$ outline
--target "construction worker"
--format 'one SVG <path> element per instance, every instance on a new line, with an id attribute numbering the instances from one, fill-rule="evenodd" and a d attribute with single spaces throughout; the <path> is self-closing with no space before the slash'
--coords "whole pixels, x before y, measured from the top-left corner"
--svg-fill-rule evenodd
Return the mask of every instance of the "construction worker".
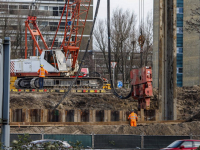
<path id="1" fill-rule="evenodd" d="M 37 73 L 39 74 L 39 88 L 42 89 L 43 88 L 43 84 L 45 76 L 45 73 L 48 74 L 47 69 L 46 71 L 43 67 L 43 65 L 40 65 L 41 68 L 39 69 Z"/>
<path id="2" fill-rule="evenodd" d="M 128 119 L 130 119 L 130 126 L 132 126 L 136 127 L 137 126 L 137 122 L 136 122 L 138 119 L 137 114 L 133 111 L 135 110 L 132 110 L 130 116 L 129 114 Z"/>

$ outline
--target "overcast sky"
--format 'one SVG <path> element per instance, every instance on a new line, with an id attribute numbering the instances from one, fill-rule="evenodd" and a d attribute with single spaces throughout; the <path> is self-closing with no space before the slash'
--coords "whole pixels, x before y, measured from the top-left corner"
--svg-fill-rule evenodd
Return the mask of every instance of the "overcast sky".
<path id="1" fill-rule="evenodd" d="M 117 8 L 121 8 L 125 10 L 129 9 L 132 13 L 134 11 L 137 15 L 138 17 L 139 11 L 139 1 L 142 1 L 140 0 L 110 0 L 111 17 L 112 15 L 112 11 Z M 98 18 L 102 19 L 106 19 L 107 17 L 107 0 L 101 0 L 100 3 L 99 11 L 98 14 Z M 153 10 L 153 0 L 144 0 L 144 5 L 145 15 L 151 10 Z M 94 12 L 95 12 L 97 0 L 93 0 L 94 5 L 93 10 L 94 8 Z M 138 21 L 138 18 L 137 19 Z"/>

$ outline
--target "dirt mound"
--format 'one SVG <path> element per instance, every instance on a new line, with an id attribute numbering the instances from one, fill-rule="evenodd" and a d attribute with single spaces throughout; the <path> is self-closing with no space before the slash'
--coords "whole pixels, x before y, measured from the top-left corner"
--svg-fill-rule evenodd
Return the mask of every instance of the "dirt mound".
<path id="1" fill-rule="evenodd" d="M 67 96 L 58 108 L 59 109 L 87 109 L 108 110 L 121 110 L 125 109 L 130 110 L 133 108 L 137 108 L 137 101 L 135 101 L 131 98 L 124 100 L 122 100 L 116 97 L 112 94 L 98 94 L 100 95 L 94 94 L 72 94 L 68 96 Z M 63 96 L 63 94 L 54 93 L 48 94 L 50 93 L 21 93 L 19 94 L 15 93 L 11 93 L 10 98 L 10 108 L 15 109 L 29 108 L 34 109 L 52 109 L 60 101 Z"/>
<path id="2" fill-rule="evenodd" d="M 194 116 L 200 113 L 200 87 L 198 86 L 193 86 L 191 87 L 182 87 L 177 88 L 177 113 L 178 119 L 183 120 L 189 120 Z M 200 118 L 197 118 L 196 116 L 196 120 L 200 120 Z"/>

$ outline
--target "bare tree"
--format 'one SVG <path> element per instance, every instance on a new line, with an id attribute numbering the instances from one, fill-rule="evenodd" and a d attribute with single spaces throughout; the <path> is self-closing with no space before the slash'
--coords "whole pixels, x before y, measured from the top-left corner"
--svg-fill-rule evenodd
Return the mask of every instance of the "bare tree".
<path id="1" fill-rule="evenodd" d="M 148 12 L 147 15 L 147 16 L 144 23 L 144 28 L 143 33 L 146 41 L 144 45 L 143 58 L 144 66 L 149 66 L 147 65 L 151 66 L 152 64 L 152 54 L 153 48 L 152 50 L 153 44 L 153 14 L 152 10 Z"/>
<path id="2" fill-rule="evenodd" d="M 93 36 L 94 35 L 95 42 L 94 43 L 95 48 L 102 53 L 103 59 L 104 62 L 102 64 L 101 59 L 94 58 L 95 60 L 95 65 L 98 64 L 100 68 L 105 68 L 105 65 L 107 70 L 108 70 L 108 59 L 107 54 L 108 50 L 107 47 L 108 49 L 107 38 L 107 33 L 106 20 L 98 20 L 98 21 L 95 28 L 94 32 Z M 102 75 L 103 71 L 99 70 L 98 70 Z M 96 53 L 97 55 L 97 52 Z"/>
<path id="3" fill-rule="evenodd" d="M 199 20 L 200 12 L 200 8 L 198 5 L 195 9 L 191 9 L 191 15 L 190 13 L 191 17 L 189 20 L 186 20 L 186 25 L 184 29 L 189 32 L 196 31 L 194 32 L 200 33 L 200 18 Z"/>
<path id="4" fill-rule="evenodd" d="M 128 12 L 130 11 L 124 11 L 121 9 L 118 9 L 114 10 L 113 15 L 111 21 L 111 43 L 112 57 L 112 61 L 117 62 L 117 64 L 115 74 L 115 79 L 118 80 L 118 78 L 122 79 L 124 83 L 128 81 L 130 77 L 130 67 L 131 69 L 133 65 L 133 61 L 132 59 L 134 54 L 133 41 L 135 41 L 135 33 L 136 15 L 133 13 Z M 94 33 L 95 41 L 95 48 L 103 53 L 104 61 L 106 65 L 107 70 L 108 69 L 108 65 L 107 52 L 107 31 L 105 27 L 106 27 L 106 21 L 99 21 L 99 22 L 96 29 Z M 120 74 L 121 78 L 117 76 Z"/>

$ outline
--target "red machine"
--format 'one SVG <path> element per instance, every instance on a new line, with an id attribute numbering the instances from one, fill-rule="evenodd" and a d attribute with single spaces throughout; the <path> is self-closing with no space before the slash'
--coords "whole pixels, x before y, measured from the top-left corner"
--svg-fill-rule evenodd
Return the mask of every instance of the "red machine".
<path id="1" fill-rule="evenodd" d="M 150 107 L 150 99 L 153 95 L 152 80 L 152 72 L 151 67 L 143 67 L 138 69 L 134 69 L 130 72 L 131 82 L 132 87 L 133 85 L 133 89 L 132 96 L 133 98 L 138 100 L 138 109 L 144 109 L 148 110 Z"/>
<path id="2" fill-rule="evenodd" d="M 62 44 L 61 44 L 60 48 L 64 50 L 66 58 L 67 60 L 70 54 L 73 61 L 72 66 L 72 71 L 75 67 L 75 65 L 77 60 L 81 42 L 86 22 L 90 5 L 91 1 L 92 0 L 67 0 L 64 6 L 56 32 L 54 39 L 50 48 L 49 49 L 37 25 L 36 20 L 37 17 L 33 16 L 28 16 L 27 20 L 25 22 L 25 59 L 27 59 L 27 48 L 28 50 L 27 43 L 27 28 L 28 28 L 34 42 L 33 55 L 33 56 L 37 56 L 35 54 L 35 47 L 36 45 L 40 54 L 42 53 L 42 49 L 40 48 L 39 44 L 36 40 L 35 36 L 40 36 L 41 39 L 44 45 L 46 50 L 48 49 L 52 50 L 62 19 L 65 14 L 65 27 Z M 33 28 L 32 30 L 29 24 L 32 24 Z M 71 16 L 70 20 L 69 16 Z"/>
<path id="3" fill-rule="evenodd" d="M 39 45 L 37 41 L 36 40 L 35 36 L 40 36 L 41 39 L 46 49 L 48 49 L 48 47 L 38 27 L 36 21 L 37 17 L 33 16 L 28 16 L 27 20 L 25 22 L 25 59 L 27 59 L 27 48 L 28 50 L 27 41 L 27 27 L 31 35 L 34 42 L 33 51 L 33 56 L 36 56 L 35 50 L 36 52 L 36 45 L 40 54 L 43 52 L 42 51 L 42 50 Z M 30 29 L 32 28 L 28 25 L 31 24 L 33 25 L 33 29 Z"/>

